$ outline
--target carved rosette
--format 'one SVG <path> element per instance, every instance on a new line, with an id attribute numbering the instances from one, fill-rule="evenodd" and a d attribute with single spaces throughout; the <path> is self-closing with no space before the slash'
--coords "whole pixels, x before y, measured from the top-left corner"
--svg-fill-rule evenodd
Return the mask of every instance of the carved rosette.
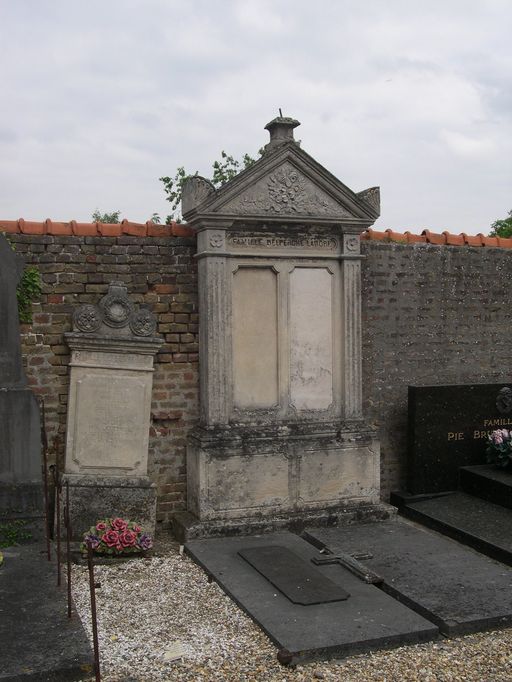
<path id="1" fill-rule="evenodd" d="M 147 309 L 140 309 L 140 310 L 133 312 L 128 323 L 133 334 L 137 336 L 151 336 L 156 332 L 157 324 L 155 316 Z"/>
<path id="2" fill-rule="evenodd" d="M 360 239 L 358 235 L 349 234 L 345 234 L 343 239 L 344 251 L 345 253 L 354 255 L 359 254 L 360 250 Z"/>
<path id="3" fill-rule="evenodd" d="M 97 331 L 101 325 L 103 320 L 102 310 L 96 306 L 89 304 L 84 304 L 73 312 L 73 325 L 74 329 L 84 332 L 89 333 Z"/>
<path id="4" fill-rule="evenodd" d="M 144 337 L 150 337 L 155 334 L 157 327 L 157 320 L 151 311 L 145 308 L 136 308 L 128 296 L 126 286 L 121 282 L 111 282 L 107 293 L 97 305 L 85 304 L 76 309 L 73 315 L 73 330 L 87 334 L 94 334 L 107 335 L 112 334 L 116 329 L 116 335 Z"/>
<path id="5" fill-rule="evenodd" d="M 224 235 L 221 233 L 214 233 L 210 235 L 210 237 L 209 242 L 211 247 L 214 248 L 220 248 L 225 245 L 224 244 Z"/>

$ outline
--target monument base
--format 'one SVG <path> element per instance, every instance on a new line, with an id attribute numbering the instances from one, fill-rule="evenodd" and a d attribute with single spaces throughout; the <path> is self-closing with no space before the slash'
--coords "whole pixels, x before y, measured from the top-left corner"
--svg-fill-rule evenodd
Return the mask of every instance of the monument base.
<path id="1" fill-rule="evenodd" d="M 388 520 L 396 516 L 397 509 L 390 505 L 383 503 L 349 505 L 338 509 L 320 510 L 313 512 L 304 512 L 290 513 L 285 515 L 260 518 L 249 517 L 225 520 L 214 520 L 202 521 L 189 512 L 179 512 L 174 515 L 172 521 L 172 531 L 176 539 L 182 544 L 195 539 L 234 536 L 257 535 L 286 530 L 300 535 L 306 527 L 312 528 L 327 527 L 342 527 L 354 524 L 367 523 Z"/>
<path id="2" fill-rule="evenodd" d="M 154 534 L 156 519 L 156 485 L 147 477 L 123 477 L 88 475 L 64 474 L 62 478 L 64 488 L 69 481 L 70 509 L 70 518 L 73 538 L 79 540 L 86 531 L 100 519 L 118 517 L 138 522 L 149 534 Z"/>
<path id="3" fill-rule="evenodd" d="M 332 525 L 382 517 L 383 509 L 379 496 L 379 444 L 373 431 L 361 423 L 317 422 L 253 426 L 241 425 L 211 429 L 197 428 L 190 437 L 187 454 L 187 476 L 188 516 L 177 515 L 175 531 L 179 537 L 197 537 L 265 532 L 278 529 L 294 529 L 306 525 Z"/>

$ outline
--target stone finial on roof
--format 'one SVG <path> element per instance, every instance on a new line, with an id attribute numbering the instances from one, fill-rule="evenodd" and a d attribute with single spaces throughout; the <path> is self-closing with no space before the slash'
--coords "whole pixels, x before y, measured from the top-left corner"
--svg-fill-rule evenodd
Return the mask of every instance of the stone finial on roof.
<path id="1" fill-rule="evenodd" d="M 301 124 L 298 120 L 288 117 L 279 116 L 270 121 L 264 128 L 270 132 L 270 141 L 265 147 L 265 151 L 268 151 L 287 142 L 295 142 L 294 137 L 293 130 Z"/>

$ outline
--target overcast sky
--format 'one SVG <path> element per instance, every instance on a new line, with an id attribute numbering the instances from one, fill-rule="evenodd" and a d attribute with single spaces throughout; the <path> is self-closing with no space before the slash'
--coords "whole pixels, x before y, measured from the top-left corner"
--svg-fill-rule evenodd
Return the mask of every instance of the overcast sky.
<path id="1" fill-rule="evenodd" d="M 170 211 L 158 177 L 173 174 L 179 165 L 209 177 L 212 163 L 223 149 L 234 155 L 253 154 L 269 139 L 263 126 L 279 112 L 299 119 L 303 125 L 295 131 L 304 149 L 356 192 L 373 185 L 381 186 L 382 216 L 377 223 L 378 229 L 487 232 L 491 223 L 512 208 L 512 0 L 89 0 L 0 0 L 0 30 L 2 53 L 0 64 L 0 219 L 69 220 L 89 221 L 95 208 L 105 211 L 121 210 L 122 217 L 141 222 L 157 212 L 164 216 Z"/>

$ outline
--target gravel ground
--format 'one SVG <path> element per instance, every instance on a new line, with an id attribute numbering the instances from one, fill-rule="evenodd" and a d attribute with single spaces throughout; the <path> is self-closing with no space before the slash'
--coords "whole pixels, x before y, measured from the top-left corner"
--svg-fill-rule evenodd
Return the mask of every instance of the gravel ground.
<path id="1" fill-rule="evenodd" d="M 102 586 L 96 591 L 102 677 L 105 682 L 210 681 L 299 682 L 321 680 L 351 682 L 446 682 L 450 681 L 499 682 L 512 681 L 512 629 L 503 630 L 351 657 L 344 660 L 310 664 L 291 669 L 282 667 L 276 660 L 277 650 L 263 633 L 222 591 L 215 583 L 209 583 L 204 572 L 187 557 L 180 556 L 178 545 L 171 542 L 161 543 L 152 559 L 136 559 L 113 566 L 96 566 L 96 580 Z M 92 638 L 87 568 L 82 566 L 73 566 L 73 595 L 76 607 L 88 634 Z M 181 646 L 183 655 L 180 660 L 168 661 L 173 646 Z"/>

